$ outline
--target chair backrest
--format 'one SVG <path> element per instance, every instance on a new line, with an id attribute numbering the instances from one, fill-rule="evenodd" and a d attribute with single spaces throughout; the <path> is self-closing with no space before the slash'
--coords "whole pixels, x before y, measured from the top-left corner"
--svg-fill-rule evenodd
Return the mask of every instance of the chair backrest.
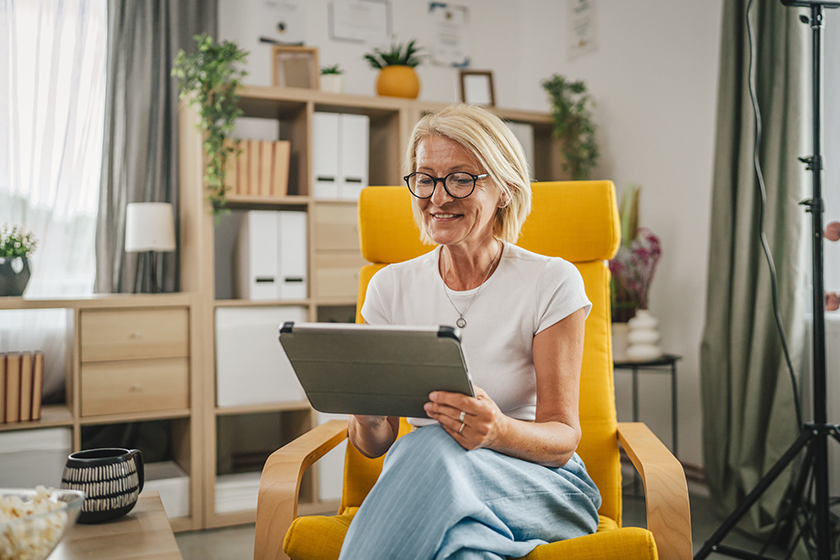
<path id="1" fill-rule="evenodd" d="M 582 437 L 578 451 L 603 497 L 599 513 L 621 524 L 621 493 L 620 462 L 616 432 L 615 400 L 611 354 L 609 272 L 605 262 L 618 250 L 620 232 L 614 187 L 611 181 L 533 183 L 533 211 L 524 225 L 518 245 L 534 252 L 550 256 L 559 256 L 575 264 L 582 274 L 587 294 L 593 306 L 586 323 L 581 381 L 580 414 Z M 362 255 L 370 264 L 361 268 L 356 322 L 362 322 L 360 313 L 369 280 L 376 271 L 389 264 L 411 259 L 433 249 L 419 241 L 419 232 L 412 216 L 409 191 L 404 187 L 369 187 L 362 192 L 359 203 L 359 225 Z M 349 445 L 345 463 L 345 475 L 342 508 L 359 505 L 380 474 L 382 460 L 368 460 Z M 403 421 L 401 433 L 407 431 L 409 426 Z"/>

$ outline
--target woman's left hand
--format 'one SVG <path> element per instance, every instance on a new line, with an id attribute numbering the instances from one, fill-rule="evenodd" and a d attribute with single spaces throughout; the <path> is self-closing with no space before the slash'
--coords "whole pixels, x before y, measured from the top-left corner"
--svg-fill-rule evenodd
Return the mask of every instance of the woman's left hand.
<path id="1" fill-rule="evenodd" d="M 494 401 L 481 388 L 474 386 L 476 398 L 461 394 L 439 391 L 430 393 L 430 402 L 425 404 L 425 410 L 429 417 L 436 421 L 463 447 L 468 450 L 483 448 L 492 448 L 494 442 L 502 438 L 508 419 L 500 410 Z"/>

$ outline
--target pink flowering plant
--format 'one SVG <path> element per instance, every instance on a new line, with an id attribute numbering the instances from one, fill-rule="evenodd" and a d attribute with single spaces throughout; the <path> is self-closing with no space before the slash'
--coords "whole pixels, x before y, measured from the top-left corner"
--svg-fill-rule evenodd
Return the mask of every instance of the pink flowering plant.
<path id="1" fill-rule="evenodd" d="M 613 322 L 625 322 L 634 316 L 637 308 L 648 309 L 648 293 L 661 252 L 660 239 L 648 229 L 639 227 L 639 203 L 641 187 L 636 184 L 625 187 L 621 202 L 620 215 L 622 243 L 615 257 L 609 261 L 609 267 L 612 275 L 611 296 L 612 318 Z"/>
<path id="2" fill-rule="evenodd" d="M 648 293 L 661 253 L 660 239 L 647 228 L 638 228 L 636 238 L 628 245 L 622 245 L 614 258 L 609 261 L 609 268 L 620 292 L 631 302 L 635 303 L 640 309 L 648 309 Z"/>

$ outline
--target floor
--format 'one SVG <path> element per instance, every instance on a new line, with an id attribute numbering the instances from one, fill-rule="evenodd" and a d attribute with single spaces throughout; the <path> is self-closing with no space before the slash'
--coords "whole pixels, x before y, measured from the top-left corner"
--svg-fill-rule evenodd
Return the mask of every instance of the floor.
<path id="1" fill-rule="evenodd" d="M 176 534 L 176 538 L 184 560 L 247 560 L 253 558 L 254 542 L 254 525 L 245 525 L 236 527 Z M 689 483 L 694 550 L 695 554 L 722 523 L 722 519 L 713 513 L 709 496 L 704 486 Z M 625 488 L 623 517 L 625 525 L 645 527 L 644 499 L 635 492 L 634 485 L 630 484 Z M 744 535 L 734 532 L 726 538 L 726 544 L 745 550 L 758 552 L 761 544 Z M 712 554 L 707 557 L 713 559 L 728 557 L 717 554 Z"/>

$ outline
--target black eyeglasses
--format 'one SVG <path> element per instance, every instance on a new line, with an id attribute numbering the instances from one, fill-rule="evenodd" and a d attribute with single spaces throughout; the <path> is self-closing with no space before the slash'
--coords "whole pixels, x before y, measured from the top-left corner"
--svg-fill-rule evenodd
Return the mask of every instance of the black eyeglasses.
<path id="1" fill-rule="evenodd" d="M 465 172 L 453 172 L 442 178 L 435 178 L 428 174 L 420 172 L 414 172 L 404 177 L 404 179 L 411 193 L 416 197 L 420 199 L 427 199 L 432 197 L 438 181 L 442 183 L 447 193 L 453 198 L 460 199 L 470 196 L 474 190 L 477 180 L 488 177 L 487 173 L 479 175 L 475 175 Z"/>

